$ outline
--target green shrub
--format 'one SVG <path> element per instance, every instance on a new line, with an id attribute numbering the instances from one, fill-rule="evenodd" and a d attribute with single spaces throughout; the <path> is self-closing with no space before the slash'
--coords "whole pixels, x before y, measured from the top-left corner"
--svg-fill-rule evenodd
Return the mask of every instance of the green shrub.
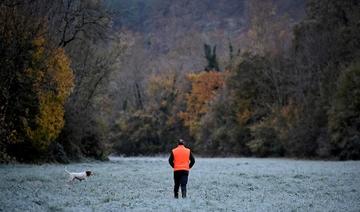
<path id="1" fill-rule="evenodd" d="M 247 144 L 247 145 L 251 151 L 254 155 L 262 157 L 271 156 L 283 156 L 284 150 L 283 152 L 283 147 L 281 142 L 278 138 L 276 131 L 273 128 L 264 126 L 260 126 L 252 130 L 253 139 Z"/>
<path id="2" fill-rule="evenodd" d="M 329 117 L 328 124 L 330 133 L 331 141 L 334 146 L 333 153 L 341 159 L 360 159 L 360 63 L 353 65 L 343 72 L 339 78 L 337 90 L 333 102 L 332 106 L 329 112 Z"/>

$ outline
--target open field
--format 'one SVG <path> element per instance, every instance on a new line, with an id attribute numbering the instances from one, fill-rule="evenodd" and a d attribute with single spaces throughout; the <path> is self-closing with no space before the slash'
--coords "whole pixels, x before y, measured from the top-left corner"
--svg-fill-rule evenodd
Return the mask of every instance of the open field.
<path id="1" fill-rule="evenodd" d="M 0 211 L 126 211 L 130 210 L 139 211 L 235 211 L 360 211 L 360 161 L 337 162 L 317 161 L 303 161 L 283 159 L 255 159 L 251 158 L 227 159 L 198 159 L 189 177 L 188 192 L 188 198 L 175 200 L 172 191 L 172 172 L 166 158 L 111 158 L 110 162 L 100 162 L 82 163 L 67 165 L 68 171 L 92 170 L 97 174 L 85 182 L 76 182 L 71 185 L 66 185 L 67 176 L 64 170 L 64 165 L 0 165 Z"/>

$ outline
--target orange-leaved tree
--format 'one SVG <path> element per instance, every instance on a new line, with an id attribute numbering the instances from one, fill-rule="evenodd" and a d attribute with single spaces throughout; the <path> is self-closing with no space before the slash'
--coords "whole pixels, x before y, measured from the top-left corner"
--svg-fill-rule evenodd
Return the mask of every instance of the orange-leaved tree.
<path id="1" fill-rule="evenodd" d="M 222 88 L 224 81 L 224 73 L 212 71 L 208 72 L 203 71 L 203 72 L 189 74 L 187 77 L 191 82 L 192 86 L 190 93 L 186 96 L 187 102 L 187 106 L 186 111 L 180 112 L 179 116 L 183 119 L 184 123 L 189 129 L 192 136 L 196 135 L 199 129 L 201 117 L 208 112 L 209 107 L 208 105 L 215 96 L 218 89 Z"/>

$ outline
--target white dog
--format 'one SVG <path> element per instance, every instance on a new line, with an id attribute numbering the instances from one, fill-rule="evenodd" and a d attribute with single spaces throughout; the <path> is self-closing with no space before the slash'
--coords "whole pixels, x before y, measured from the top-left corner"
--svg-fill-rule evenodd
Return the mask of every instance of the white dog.
<path id="1" fill-rule="evenodd" d="M 66 166 L 65 169 L 65 173 L 66 171 L 69 175 L 69 178 L 68 183 L 73 182 L 75 180 L 80 180 L 78 181 L 86 180 L 89 176 L 93 175 L 93 172 L 92 171 L 76 172 L 71 172 L 67 171 Z"/>

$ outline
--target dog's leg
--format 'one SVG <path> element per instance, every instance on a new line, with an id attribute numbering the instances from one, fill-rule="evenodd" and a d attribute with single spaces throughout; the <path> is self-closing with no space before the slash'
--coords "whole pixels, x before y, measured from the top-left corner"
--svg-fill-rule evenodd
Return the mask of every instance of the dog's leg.
<path id="1" fill-rule="evenodd" d="M 74 177 L 74 181 L 76 179 L 80 181 L 80 183 L 83 179 L 78 177 Z"/>
<path id="2" fill-rule="evenodd" d="M 68 183 L 72 183 L 73 182 L 75 178 L 72 176 L 70 176 L 68 180 Z"/>

